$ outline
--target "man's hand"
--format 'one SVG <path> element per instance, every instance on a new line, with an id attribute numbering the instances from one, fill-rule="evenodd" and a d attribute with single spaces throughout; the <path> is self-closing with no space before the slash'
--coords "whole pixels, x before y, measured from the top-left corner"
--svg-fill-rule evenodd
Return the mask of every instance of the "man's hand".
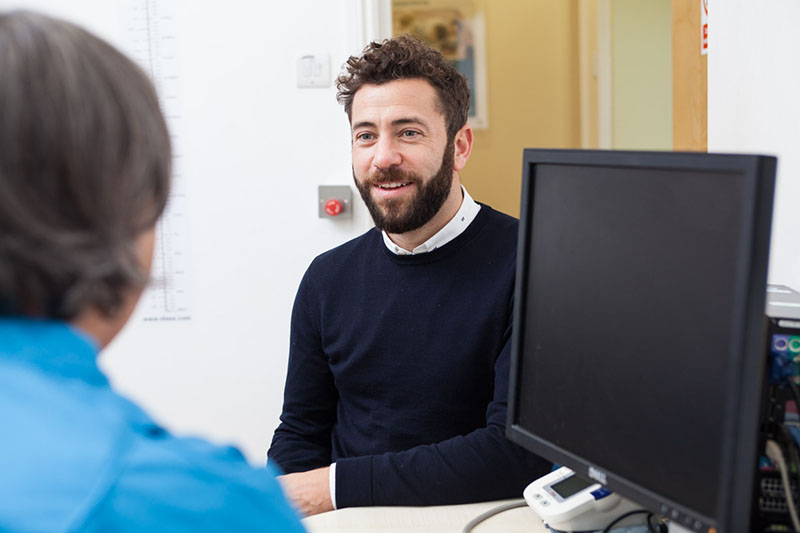
<path id="1" fill-rule="evenodd" d="M 301 513 L 307 516 L 333 510 L 329 485 L 330 465 L 305 472 L 289 474 L 277 477 L 287 497 Z"/>

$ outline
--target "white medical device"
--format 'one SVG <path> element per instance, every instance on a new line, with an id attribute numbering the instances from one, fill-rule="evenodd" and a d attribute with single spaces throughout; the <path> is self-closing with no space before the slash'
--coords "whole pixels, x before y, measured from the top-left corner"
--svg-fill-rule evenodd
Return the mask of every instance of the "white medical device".
<path id="1" fill-rule="evenodd" d="M 528 504 L 551 529 L 568 532 L 603 530 L 617 518 L 630 511 L 641 509 L 640 506 L 610 491 L 598 483 L 578 477 L 570 468 L 562 467 L 530 483 L 523 492 L 523 496 Z M 646 523 L 647 514 L 643 513 L 630 516 L 614 526 L 632 526 Z"/>

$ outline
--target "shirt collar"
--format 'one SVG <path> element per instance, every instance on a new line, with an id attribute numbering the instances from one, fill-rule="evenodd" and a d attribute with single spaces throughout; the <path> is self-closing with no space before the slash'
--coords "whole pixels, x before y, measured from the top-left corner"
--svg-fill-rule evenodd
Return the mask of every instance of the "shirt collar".
<path id="1" fill-rule="evenodd" d="M 107 379 L 100 370 L 97 364 L 98 346 L 94 339 L 65 323 L 57 321 L 20 318 L 0 318 L 0 358 L 34 366 L 44 371 L 56 374 L 60 376 L 79 379 L 95 385 L 108 385 Z"/>
<path id="2" fill-rule="evenodd" d="M 456 238 L 467 228 L 477 215 L 481 206 L 474 201 L 468 193 L 463 184 L 461 188 L 463 195 L 463 199 L 460 208 L 453 218 L 440 230 L 426 241 L 415 248 L 411 251 L 404 249 L 393 242 L 385 231 L 382 231 L 383 240 L 388 249 L 393 253 L 397 255 L 413 255 L 430 252 L 446 244 Z"/>

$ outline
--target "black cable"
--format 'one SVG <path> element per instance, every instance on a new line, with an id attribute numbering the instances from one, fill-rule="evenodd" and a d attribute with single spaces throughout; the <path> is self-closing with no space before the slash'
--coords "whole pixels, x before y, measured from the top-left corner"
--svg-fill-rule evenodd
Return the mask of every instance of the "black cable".
<path id="1" fill-rule="evenodd" d="M 789 446 L 791 459 L 795 465 L 796 489 L 800 492 L 800 465 L 797 460 L 798 455 L 796 450 L 800 449 L 800 445 L 795 439 L 784 423 L 781 427 L 785 439 L 788 440 L 787 445 Z M 788 384 L 795 401 L 797 413 L 800 415 L 800 389 L 794 381 L 794 376 L 787 376 L 786 381 Z"/>
<path id="2" fill-rule="evenodd" d="M 787 427 L 786 423 L 782 423 L 780 427 L 782 439 L 786 445 L 789 457 L 787 462 L 790 468 L 788 469 L 794 471 L 795 481 L 795 490 L 800 492 L 800 455 L 798 452 L 800 446 Z"/>
<path id="3" fill-rule="evenodd" d="M 647 518 L 648 530 L 652 533 L 667 533 L 668 529 L 667 530 L 666 520 L 664 516 L 659 514 L 654 513 L 650 513 Z M 653 522 L 655 518 L 655 525 Z"/>
<path id="4" fill-rule="evenodd" d="M 652 514 L 649 510 L 642 509 L 630 511 L 621 515 L 615 519 L 604 529 L 603 529 L 602 533 L 609 533 L 612 527 L 626 518 L 633 515 L 647 513 L 648 515 L 648 525 L 649 523 L 649 519 Z"/>
<path id="5" fill-rule="evenodd" d="M 649 532 L 652 533 L 659 533 L 660 530 L 656 530 L 656 526 L 653 525 L 652 520 L 655 516 L 652 512 L 648 514 L 647 519 L 647 527 Z"/>
<path id="6" fill-rule="evenodd" d="M 793 380 L 793 376 L 787 376 L 786 382 L 787 382 L 789 386 L 793 396 L 795 400 L 796 408 L 799 415 L 800 413 L 800 390 L 797 385 Z"/>

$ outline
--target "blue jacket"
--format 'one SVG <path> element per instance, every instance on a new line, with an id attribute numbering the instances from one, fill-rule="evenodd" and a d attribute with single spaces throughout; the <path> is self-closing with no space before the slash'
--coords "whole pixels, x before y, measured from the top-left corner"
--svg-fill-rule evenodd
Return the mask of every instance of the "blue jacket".
<path id="1" fill-rule="evenodd" d="M 141 409 L 112 390 L 95 362 L 98 351 L 94 341 L 63 323 L 17 319 L 0 319 L 0 526 L 0 530 L 25 531 L 274 531 L 303 532 L 295 512 L 288 506 L 272 471 L 250 467 L 236 449 L 215 446 L 202 440 L 175 437 L 153 422 Z"/>

